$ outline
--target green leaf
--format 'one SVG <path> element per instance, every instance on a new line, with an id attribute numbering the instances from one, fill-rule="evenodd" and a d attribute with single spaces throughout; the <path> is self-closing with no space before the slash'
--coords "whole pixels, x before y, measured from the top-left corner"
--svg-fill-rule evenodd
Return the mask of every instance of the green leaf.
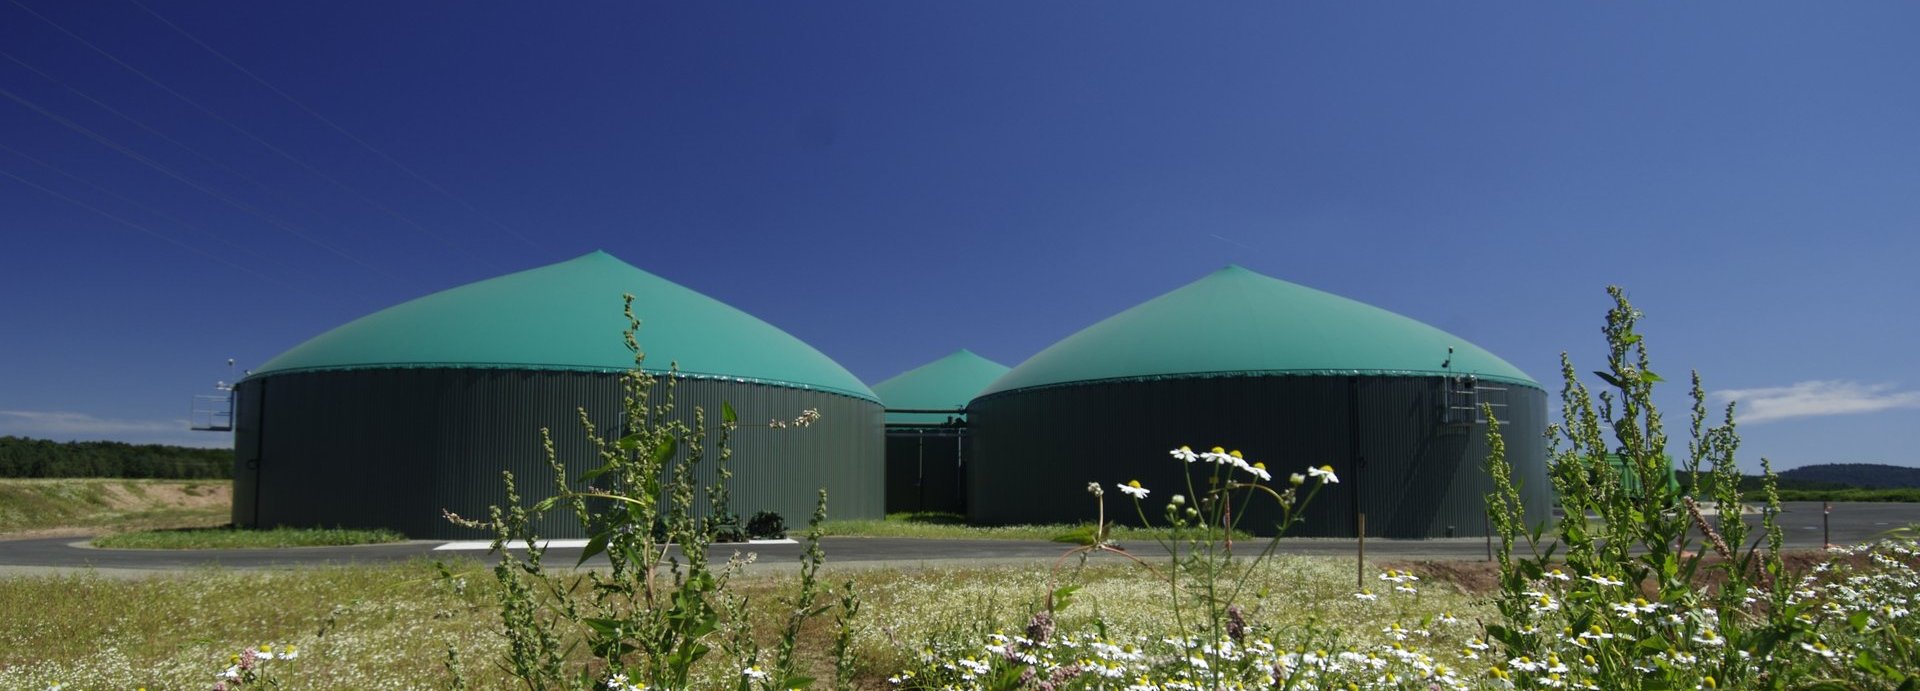
<path id="1" fill-rule="evenodd" d="M 1848 619 L 1848 623 L 1858 632 L 1864 633 L 1871 618 L 1869 613 L 1865 611 L 1860 611 L 1852 614 Z"/>
<path id="2" fill-rule="evenodd" d="M 603 636 L 610 637 L 614 636 L 623 623 L 619 620 L 606 618 L 588 618 L 581 621 L 597 634 Z"/>
<path id="3" fill-rule="evenodd" d="M 1073 596 L 1081 587 L 1077 585 L 1067 585 L 1053 591 L 1051 600 L 1053 610 L 1056 611 L 1065 609 L 1071 601 Z"/>
<path id="4" fill-rule="evenodd" d="M 651 459 L 653 463 L 663 465 L 669 461 L 677 451 L 677 440 L 672 437 L 667 437 L 655 448 Z"/>
<path id="5" fill-rule="evenodd" d="M 687 632 L 688 636 L 696 638 L 703 637 L 717 630 L 717 622 L 713 617 L 709 616 L 704 618 L 693 628 Z M 704 647 L 702 651 L 704 654 Z"/>
<path id="6" fill-rule="evenodd" d="M 1664 378 L 1650 370 L 1641 370 L 1640 375 L 1641 382 L 1648 383 L 1665 382 Z"/>
<path id="7" fill-rule="evenodd" d="M 632 451 L 638 448 L 640 435 L 641 434 L 637 433 L 627 435 L 617 440 L 614 445 L 619 449 L 626 451 Z"/>
<path id="8" fill-rule="evenodd" d="M 1640 640 L 1636 643 L 1637 647 L 1654 652 L 1670 650 L 1670 645 L 1662 636 L 1654 635 Z"/>
<path id="9" fill-rule="evenodd" d="M 1855 655 L 1851 661 L 1852 666 L 1860 670 L 1870 674 L 1881 675 L 1882 666 L 1875 659 L 1870 651 L 1862 650 Z"/>
<path id="10" fill-rule="evenodd" d="M 1605 372 L 1599 371 L 1592 372 L 1604 381 L 1617 388 L 1625 388 L 1619 379 Z"/>
<path id="11" fill-rule="evenodd" d="M 552 509 L 562 497 L 557 496 L 548 497 L 537 503 L 529 509 L 529 513 L 543 513 Z"/>
<path id="12" fill-rule="evenodd" d="M 1488 637 L 1500 642 L 1511 648 L 1519 648 L 1523 642 L 1521 635 L 1509 628 L 1499 625 L 1487 625 L 1486 630 Z"/>
<path id="13" fill-rule="evenodd" d="M 1538 580 L 1544 577 L 1544 571 L 1542 565 L 1531 560 L 1519 562 L 1518 566 L 1527 579 L 1532 580 Z"/>
<path id="14" fill-rule="evenodd" d="M 589 483 L 601 476 L 613 470 L 613 464 L 609 463 L 588 471 L 582 475 L 580 482 L 585 483 Z"/>
<path id="15" fill-rule="evenodd" d="M 604 552 L 608 545 L 610 532 L 602 532 L 592 537 L 584 548 L 576 564 L 576 568 L 592 557 Z"/>
<path id="16" fill-rule="evenodd" d="M 724 423 L 730 425 L 736 423 L 737 417 L 735 410 L 728 402 L 722 401 L 722 418 Z"/>

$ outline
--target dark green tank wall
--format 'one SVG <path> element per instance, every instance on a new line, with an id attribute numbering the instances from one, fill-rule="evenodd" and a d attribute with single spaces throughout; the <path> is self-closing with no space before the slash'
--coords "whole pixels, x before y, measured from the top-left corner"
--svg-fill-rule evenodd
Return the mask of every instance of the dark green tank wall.
<path id="1" fill-rule="evenodd" d="M 418 539 L 481 538 L 488 536 L 452 525 L 441 517 L 443 508 L 471 518 L 485 518 L 488 506 L 505 503 L 500 471 L 511 470 L 527 504 L 551 494 L 553 475 L 546 462 L 538 431 L 548 427 L 572 479 L 597 464 L 595 451 L 583 435 L 576 410 L 585 407 L 602 431 L 617 428 L 622 396 L 618 374 L 490 369 L 388 369 L 295 373 L 248 379 L 238 389 L 234 523 L 245 526 L 387 527 Z M 791 526 L 804 525 L 812 513 L 817 488 L 829 490 L 829 515 L 836 518 L 880 518 L 883 514 L 883 409 L 878 403 L 837 394 L 740 382 L 688 379 L 675 387 L 678 409 L 690 416 L 695 406 L 706 409 L 710 423 L 718 424 L 722 401 L 732 404 L 742 425 L 733 436 L 731 508 L 744 518 L 763 510 L 779 511 Z M 536 527 L 542 537 L 585 537 L 571 513 L 558 511 Z M 821 421 L 808 428 L 768 429 L 767 420 L 793 418 L 809 407 L 821 411 Z M 703 463 L 703 484 L 712 482 L 712 454 Z"/>
<path id="2" fill-rule="evenodd" d="M 965 428 L 960 426 L 898 429 L 889 430 L 886 440 L 886 483 L 885 508 L 888 513 L 917 512 L 965 513 L 964 487 L 966 459 L 971 453 L 971 442 L 964 437 Z"/>
<path id="3" fill-rule="evenodd" d="M 1354 536 L 1357 513 L 1366 513 L 1368 536 L 1406 538 L 1485 535 L 1488 530 L 1484 498 L 1492 486 L 1483 466 L 1487 453 L 1485 424 L 1450 425 L 1445 418 L 1446 379 L 1435 377 L 1365 376 L 1249 376 L 1104 382 L 1017 390 L 975 400 L 969 408 L 972 451 L 967 476 L 968 514 L 973 522 L 997 524 L 1094 520 L 1096 505 L 1084 489 L 1091 480 L 1107 486 L 1108 514 L 1135 523 L 1131 502 L 1112 487 L 1136 478 L 1153 491 L 1146 505 L 1155 520 L 1170 494 L 1185 493 L 1187 464 L 1172 459 L 1167 452 L 1184 444 L 1200 449 L 1218 445 L 1241 450 L 1249 459 L 1264 462 L 1283 488 L 1288 474 L 1310 466 L 1332 465 L 1342 482 L 1324 488 L 1290 536 Z M 1498 404 L 1503 436 L 1532 525 L 1548 519 L 1552 498 L 1546 475 L 1544 390 L 1508 385 L 1506 392 L 1485 392 L 1481 397 Z M 1269 534 L 1277 516 L 1269 500 L 1258 502 L 1241 527 Z"/>

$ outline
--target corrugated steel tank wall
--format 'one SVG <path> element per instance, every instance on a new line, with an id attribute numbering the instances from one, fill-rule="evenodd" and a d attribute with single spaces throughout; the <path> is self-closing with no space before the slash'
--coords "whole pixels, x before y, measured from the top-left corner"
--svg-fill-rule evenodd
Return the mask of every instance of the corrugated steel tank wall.
<path id="1" fill-rule="evenodd" d="M 542 450 L 539 429 L 548 427 L 571 479 L 598 465 L 597 454 L 584 436 L 576 410 L 585 407 L 604 434 L 620 422 L 622 393 L 618 374 L 490 369 L 387 369 L 280 374 L 246 381 L 240 387 L 241 401 L 258 401 L 257 412 L 243 403 L 237 439 L 236 470 L 257 457 L 257 469 L 236 482 L 235 524 L 393 528 L 415 538 L 478 538 L 487 536 L 449 524 L 441 515 L 442 507 L 470 518 L 486 518 L 488 506 L 505 502 L 500 471 L 511 470 L 526 504 L 551 495 L 553 476 Z M 706 409 L 710 425 L 718 426 L 722 401 L 732 404 L 742 426 L 733 434 L 731 508 L 744 519 L 761 510 L 778 511 L 791 526 L 804 526 L 813 511 L 817 488 L 829 490 L 829 515 L 838 518 L 879 518 L 883 507 L 883 409 L 878 403 L 835 394 L 738 382 L 687 379 L 675 386 L 677 410 L 690 417 L 695 406 Z M 571 513 L 561 511 L 536 526 L 542 537 L 585 537 Z M 810 407 L 821 411 L 821 421 L 808 428 L 768 429 L 769 419 L 791 419 Z M 702 463 L 704 484 L 712 482 L 714 452 Z M 241 505 L 242 498 L 256 499 L 257 508 Z M 654 388 L 657 403 L 665 382 Z"/>
<path id="2" fill-rule="evenodd" d="M 1014 391 L 975 400 L 969 408 L 973 448 L 967 474 L 969 517 L 973 522 L 995 524 L 1094 520 L 1094 500 L 1084 489 L 1095 480 L 1107 486 L 1108 516 L 1136 522 L 1130 500 L 1114 491 L 1113 484 L 1137 479 L 1154 491 L 1147 503 L 1154 520 L 1170 494 L 1187 493 L 1182 464 L 1166 453 L 1180 446 L 1238 448 L 1250 459 L 1265 462 L 1283 488 L 1287 474 L 1310 466 L 1332 465 L 1342 482 L 1325 488 L 1290 535 L 1354 536 L 1357 513 L 1366 513 L 1368 536 L 1407 538 L 1483 535 L 1488 531 L 1484 499 L 1492 484 L 1484 470 L 1486 425 L 1444 425 L 1445 379 L 1436 377 L 1338 376 L 1194 378 L 1096 383 Z M 1507 452 L 1532 524 L 1548 519 L 1552 497 L 1545 473 L 1545 391 L 1510 385 L 1505 392 L 1485 396 L 1507 404 L 1499 413 Z M 1258 503 L 1241 527 L 1269 534 L 1277 516 L 1270 499 Z"/>

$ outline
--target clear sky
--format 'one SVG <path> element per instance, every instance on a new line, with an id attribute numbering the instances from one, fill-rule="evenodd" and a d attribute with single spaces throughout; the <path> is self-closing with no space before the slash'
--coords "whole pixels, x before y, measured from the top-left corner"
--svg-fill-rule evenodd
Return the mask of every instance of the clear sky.
<path id="1" fill-rule="evenodd" d="M 227 357 L 248 368 L 345 321 L 429 292 L 602 250 L 775 323 L 873 383 L 965 347 L 1012 366 L 1069 333 L 1230 263 L 1370 303 L 1428 322 L 1501 355 L 1556 391 L 1559 352 L 1597 370 L 1606 284 L 1624 284 L 1642 310 L 1657 369 L 1670 377 L 1669 428 L 1685 429 L 1684 371 L 1702 369 L 1709 389 L 1746 400 L 1746 461 L 1920 463 L 1920 280 L 1912 269 L 1920 253 L 1920 6 L 1912 3 L 714 3 L 212 3 L 0 1 L 0 434 L 221 445 L 225 436 L 183 431 L 190 396 L 227 377 Z"/>

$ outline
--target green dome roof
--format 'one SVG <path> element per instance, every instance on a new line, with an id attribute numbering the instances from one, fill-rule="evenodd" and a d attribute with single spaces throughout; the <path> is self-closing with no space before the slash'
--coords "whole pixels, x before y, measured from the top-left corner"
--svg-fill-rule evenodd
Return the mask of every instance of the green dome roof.
<path id="1" fill-rule="evenodd" d="M 632 366 L 633 357 L 623 344 L 622 294 L 635 294 L 634 312 L 643 321 L 637 336 L 649 371 L 662 372 L 675 360 L 684 376 L 738 380 L 830 392 L 877 401 L 873 392 L 839 364 L 786 332 L 730 306 L 597 251 L 575 259 L 457 287 L 406 302 L 342 325 L 279 355 L 255 370 L 253 376 L 316 370 L 451 367 L 605 371 L 624 371 Z"/>
<path id="2" fill-rule="evenodd" d="M 960 411 L 985 387 L 1007 372 L 1009 368 L 965 350 L 961 350 L 943 358 L 880 382 L 872 387 L 885 406 L 891 409 L 948 410 Z M 926 413 L 888 413 L 885 420 L 891 423 L 943 423 L 950 415 Z"/>
<path id="3" fill-rule="evenodd" d="M 1120 313 L 1059 341 L 1008 372 L 981 392 L 982 397 L 1018 389 L 1109 380 L 1262 375 L 1417 375 L 1473 374 L 1482 378 L 1538 388 L 1539 384 L 1511 364 L 1455 336 L 1412 319 L 1358 302 L 1230 265 L 1192 283 Z M 1442 369 L 1450 347 L 1454 349 L 1450 369 Z"/>

